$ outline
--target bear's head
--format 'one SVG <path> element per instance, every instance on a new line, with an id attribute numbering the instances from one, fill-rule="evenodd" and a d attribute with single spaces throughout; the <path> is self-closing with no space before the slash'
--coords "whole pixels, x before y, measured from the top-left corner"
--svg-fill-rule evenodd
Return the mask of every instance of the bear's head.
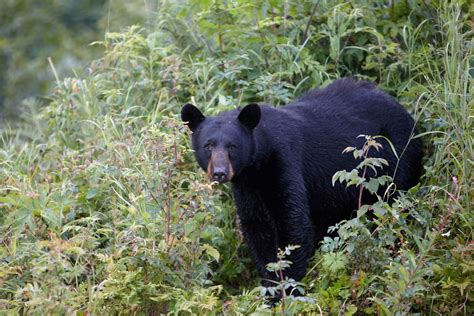
<path id="1" fill-rule="evenodd" d="M 195 152 L 195 156 L 199 164 L 207 173 L 211 181 L 216 181 L 222 183 L 229 181 L 236 176 L 246 167 L 251 165 L 255 151 L 255 143 L 253 135 L 254 128 L 258 125 L 261 115 L 260 107 L 256 104 L 249 104 L 239 111 L 237 110 L 225 112 L 215 117 L 205 117 L 195 105 L 187 104 L 182 107 L 181 116 L 182 120 L 185 122 L 192 132 L 192 146 Z"/>

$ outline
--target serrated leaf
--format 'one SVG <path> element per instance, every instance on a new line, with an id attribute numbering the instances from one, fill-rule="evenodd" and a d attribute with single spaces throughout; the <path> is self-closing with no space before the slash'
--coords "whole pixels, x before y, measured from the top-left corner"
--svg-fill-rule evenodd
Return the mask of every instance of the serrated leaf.
<path id="1" fill-rule="evenodd" d="M 365 183 L 364 186 L 371 194 L 375 194 L 378 190 L 380 185 L 379 186 L 379 181 L 376 179 L 371 179 L 370 181 Z"/>
<path id="2" fill-rule="evenodd" d="M 334 253 L 328 253 L 324 254 L 323 259 L 323 266 L 329 271 L 333 273 L 335 273 L 345 268 L 348 262 L 347 256 L 342 253 L 338 252 Z"/>

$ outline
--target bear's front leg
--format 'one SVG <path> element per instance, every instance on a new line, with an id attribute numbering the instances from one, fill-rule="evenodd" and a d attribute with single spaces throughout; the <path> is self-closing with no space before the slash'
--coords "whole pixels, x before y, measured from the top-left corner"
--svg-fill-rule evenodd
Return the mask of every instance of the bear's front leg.
<path id="1" fill-rule="evenodd" d="M 260 276 L 262 285 L 266 287 L 275 286 L 277 279 L 275 274 L 267 270 L 267 264 L 273 262 L 277 262 L 277 242 L 276 229 L 274 225 L 269 225 L 269 221 L 260 221 L 253 219 L 241 219 L 241 230 L 245 240 L 250 250 L 253 260 L 255 263 Z"/>
<path id="2" fill-rule="evenodd" d="M 275 219 L 271 217 L 258 191 L 250 189 L 246 186 L 241 187 L 234 184 L 233 189 L 234 196 L 240 220 L 242 233 L 251 253 L 253 260 L 262 279 L 262 285 L 266 287 L 275 286 L 276 277 L 274 273 L 267 270 L 267 264 L 273 262 L 277 262 L 278 239 Z"/>
<path id="3" fill-rule="evenodd" d="M 287 183 L 284 192 L 281 196 L 280 206 L 275 211 L 278 219 L 277 224 L 277 234 L 279 238 L 278 248 L 283 249 L 289 245 L 298 245 L 299 247 L 291 252 L 290 256 L 284 259 L 291 261 L 291 266 L 284 271 L 284 275 L 297 281 L 301 280 L 305 276 L 309 259 L 313 256 L 315 248 L 314 235 L 314 227 L 311 219 L 307 196 L 305 187 L 296 181 L 291 183 Z"/>

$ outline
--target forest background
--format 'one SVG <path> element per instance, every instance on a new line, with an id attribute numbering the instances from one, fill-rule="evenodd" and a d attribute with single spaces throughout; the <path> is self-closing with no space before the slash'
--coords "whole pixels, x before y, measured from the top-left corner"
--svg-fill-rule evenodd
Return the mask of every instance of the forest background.
<path id="1" fill-rule="evenodd" d="M 294 282 L 284 279 L 272 288 L 260 288 L 256 272 L 240 234 L 229 187 L 211 185 L 193 160 L 188 133 L 177 116 L 183 103 L 193 102 L 210 115 L 252 102 L 266 102 L 278 107 L 290 102 L 309 89 L 323 87 L 338 78 L 348 76 L 372 81 L 399 100 L 416 120 L 425 155 L 423 175 L 420 184 L 389 205 L 382 195 L 376 204 L 359 208 L 356 218 L 334 226 L 335 236 L 325 238 L 313 258 L 307 275 L 297 286 L 305 290 L 303 297 L 285 297 L 273 311 L 289 314 L 404 314 L 408 313 L 473 314 L 473 185 L 473 7 L 469 1 L 342 1 L 338 0 L 130 1 L 48 1 L 7 0 L 0 2 L 0 309 L 12 314 L 157 314 L 164 313 L 213 314 L 270 314 L 263 293 L 280 290 Z M 381 179 L 360 180 L 359 170 L 338 174 L 339 180 L 371 190 Z M 282 269 L 286 263 L 283 258 L 268 269 Z"/>

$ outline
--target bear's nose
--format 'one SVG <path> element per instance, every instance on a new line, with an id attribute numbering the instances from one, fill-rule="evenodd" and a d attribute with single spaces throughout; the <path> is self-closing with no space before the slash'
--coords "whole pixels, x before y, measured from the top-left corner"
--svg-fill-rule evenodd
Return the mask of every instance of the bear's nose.
<path id="1" fill-rule="evenodd" d="M 222 182 L 226 180 L 227 175 L 225 171 L 223 170 L 215 170 L 213 174 L 213 178 L 215 181 Z"/>

